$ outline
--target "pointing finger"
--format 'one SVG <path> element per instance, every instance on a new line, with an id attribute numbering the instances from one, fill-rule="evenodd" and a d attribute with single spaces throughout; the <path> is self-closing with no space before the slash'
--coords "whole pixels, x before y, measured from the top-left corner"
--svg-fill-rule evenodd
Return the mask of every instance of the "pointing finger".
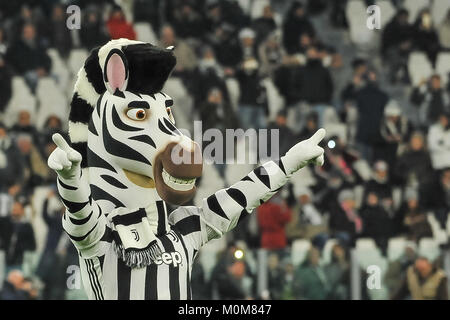
<path id="1" fill-rule="evenodd" d="M 321 128 L 310 138 L 308 139 L 315 144 L 319 144 L 322 141 L 326 134 L 326 130 L 322 128 Z"/>
<path id="2" fill-rule="evenodd" d="M 71 148 L 64 138 L 63 138 L 61 134 L 57 133 L 55 133 L 54 135 L 53 133 L 52 139 L 53 141 L 56 145 L 58 147 L 64 151 L 68 152 L 72 149 Z"/>

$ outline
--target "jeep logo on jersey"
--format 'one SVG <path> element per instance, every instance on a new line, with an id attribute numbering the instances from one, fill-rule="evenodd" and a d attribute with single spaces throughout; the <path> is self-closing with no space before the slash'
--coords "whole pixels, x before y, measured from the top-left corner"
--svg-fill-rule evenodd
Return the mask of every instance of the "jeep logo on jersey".
<path id="1" fill-rule="evenodd" d="M 179 252 L 175 251 L 173 252 L 165 252 L 161 254 L 161 256 L 154 262 L 158 265 L 160 265 L 163 263 L 168 265 L 173 264 L 174 267 L 178 267 L 176 266 L 181 265 L 182 259 L 181 255 Z"/>

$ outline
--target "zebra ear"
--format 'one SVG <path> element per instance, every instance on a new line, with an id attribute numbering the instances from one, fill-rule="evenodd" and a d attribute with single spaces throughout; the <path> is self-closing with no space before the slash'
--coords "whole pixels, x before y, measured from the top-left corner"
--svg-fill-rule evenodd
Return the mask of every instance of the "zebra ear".
<path id="1" fill-rule="evenodd" d="M 103 75 L 106 88 L 110 93 L 114 93 L 117 89 L 120 91 L 125 91 L 127 86 L 129 73 L 127 60 L 125 56 L 121 50 L 117 49 L 112 49 L 109 53 L 105 61 L 104 69 L 104 75 Z"/>

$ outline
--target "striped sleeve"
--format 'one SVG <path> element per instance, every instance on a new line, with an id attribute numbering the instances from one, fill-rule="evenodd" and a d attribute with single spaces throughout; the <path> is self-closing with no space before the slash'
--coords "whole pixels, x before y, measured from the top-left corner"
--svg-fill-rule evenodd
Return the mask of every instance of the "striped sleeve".
<path id="1" fill-rule="evenodd" d="M 270 198 L 288 181 L 289 177 L 285 172 L 282 161 L 270 161 L 252 171 L 245 177 L 230 187 L 225 189 L 221 189 L 210 196 L 204 199 L 201 207 L 181 207 L 172 212 L 169 217 L 169 221 L 183 236 L 188 237 L 196 250 L 209 241 L 220 237 L 232 229 L 255 208 Z"/>
<path id="2" fill-rule="evenodd" d="M 83 175 L 82 170 L 80 176 L 68 179 L 58 176 L 57 182 L 58 186 L 58 191 L 66 208 L 63 218 L 62 224 L 64 229 L 77 249 L 81 252 L 83 251 L 92 250 L 93 246 L 98 243 L 105 230 L 106 222 L 105 216 L 102 213 L 100 208 L 96 203 L 92 201 L 90 189 L 87 179 L 87 174 Z"/>

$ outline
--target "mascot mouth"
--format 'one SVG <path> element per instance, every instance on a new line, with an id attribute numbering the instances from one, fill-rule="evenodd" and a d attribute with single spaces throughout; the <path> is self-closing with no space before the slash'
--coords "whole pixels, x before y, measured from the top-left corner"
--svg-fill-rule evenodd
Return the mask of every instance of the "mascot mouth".
<path id="1" fill-rule="evenodd" d="M 171 143 L 166 147 L 164 151 L 160 153 L 156 156 L 153 170 L 154 172 L 155 187 L 160 197 L 165 201 L 174 205 L 182 205 L 189 201 L 194 197 L 196 190 L 195 181 L 202 175 L 202 161 L 200 148 L 196 145 L 193 152 L 191 154 L 191 159 L 190 163 L 183 163 L 175 164 L 171 158 L 171 153 L 176 143 Z"/>
<path id="2" fill-rule="evenodd" d="M 154 180 L 150 177 L 140 174 L 124 169 L 123 170 L 127 179 L 136 185 L 141 187 L 144 188 L 155 188 L 155 184 Z"/>
<path id="3" fill-rule="evenodd" d="M 189 179 L 179 178 L 174 177 L 171 175 L 163 168 L 162 171 L 162 176 L 163 180 L 166 185 L 174 190 L 179 191 L 188 191 L 194 188 L 195 184 L 196 178 Z"/>

